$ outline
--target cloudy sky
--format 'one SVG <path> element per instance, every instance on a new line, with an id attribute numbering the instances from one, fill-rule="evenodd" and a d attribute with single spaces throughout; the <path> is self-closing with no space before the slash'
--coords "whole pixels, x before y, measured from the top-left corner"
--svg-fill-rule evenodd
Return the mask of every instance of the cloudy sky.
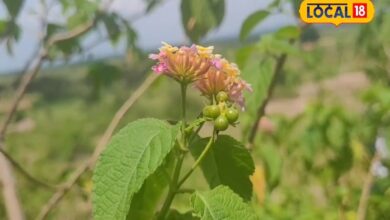
<path id="1" fill-rule="evenodd" d="M 181 26 L 180 7 L 180 0 L 166 0 L 163 4 L 156 8 L 152 13 L 137 20 L 134 25 L 139 35 L 139 43 L 142 48 L 149 49 L 159 46 L 160 42 L 164 41 L 172 43 L 186 43 L 186 38 Z M 23 31 L 21 39 L 16 46 L 12 56 L 7 54 L 4 43 L 0 44 L 0 74 L 12 70 L 17 70 L 23 67 L 35 49 L 39 35 L 39 25 L 36 13 L 40 11 L 38 0 L 26 0 L 18 21 Z M 226 0 L 226 8 L 225 17 L 222 26 L 208 34 L 206 40 L 210 41 L 228 37 L 237 37 L 242 23 L 249 14 L 257 10 L 264 8 L 268 5 L 269 0 Z M 127 18 L 129 18 L 143 11 L 145 7 L 143 0 L 115 0 L 112 9 Z M 264 23 L 257 27 L 257 31 L 269 30 L 284 25 L 290 24 L 295 22 L 290 14 L 269 17 Z M 124 53 L 124 48 L 122 43 L 113 48 L 109 43 L 103 43 L 93 49 L 91 53 L 97 57 Z M 49 16 L 51 19 L 60 21 L 64 19 L 59 16 L 60 8 L 53 8 L 52 12 Z M 4 7 L 0 4 L 0 20 L 6 16 L 6 12 Z M 94 42 L 98 36 L 92 36 L 86 41 Z"/>

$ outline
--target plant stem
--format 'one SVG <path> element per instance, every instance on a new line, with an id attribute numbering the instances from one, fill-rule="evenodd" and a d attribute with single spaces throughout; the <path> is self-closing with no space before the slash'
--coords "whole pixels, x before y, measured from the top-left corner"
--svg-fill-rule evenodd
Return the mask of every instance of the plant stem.
<path id="1" fill-rule="evenodd" d="M 186 127 L 186 98 L 187 84 L 183 83 L 182 82 L 181 87 L 182 109 L 182 126 L 181 124 L 182 136 L 181 145 L 180 145 L 183 151 L 185 151 L 187 150 L 186 135 L 185 129 Z"/>
<path id="2" fill-rule="evenodd" d="M 380 161 L 380 155 L 376 152 L 371 161 L 369 169 L 365 178 L 365 180 L 361 195 L 357 212 L 357 220 L 362 220 L 366 219 L 366 215 L 368 204 L 369 198 L 371 193 L 371 189 L 373 185 L 374 181 L 373 169 L 376 163 Z"/>
<path id="3" fill-rule="evenodd" d="M 161 220 L 165 219 L 168 212 L 176 194 L 179 188 L 178 186 L 178 182 L 182 165 L 184 160 L 185 153 L 187 148 L 186 134 L 185 130 L 186 126 L 186 98 L 187 84 L 182 82 L 181 87 L 181 97 L 182 110 L 181 114 L 182 120 L 181 128 L 182 138 L 181 143 L 179 140 L 179 145 L 181 149 L 179 157 L 177 162 L 175 168 L 172 180 L 170 184 L 168 194 L 164 202 L 160 212 L 157 218 Z"/>
<path id="4" fill-rule="evenodd" d="M 186 98 L 187 84 L 183 84 L 185 83 L 181 84 L 181 89 L 182 105 L 182 120 L 184 124 L 183 126 L 185 129 L 186 115 Z"/>
<path id="5" fill-rule="evenodd" d="M 179 182 L 177 186 L 178 186 L 179 189 L 182 185 L 189 177 L 193 172 L 199 165 L 200 163 L 204 158 L 207 154 L 208 152 L 211 148 L 215 140 L 217 135 L 216 136 L 216 131 L 213 131 L 213 134 L 206 146 L 202 153 L 201 154 L 195 162 L 191 168 L 184 176 Z"/>
<path id="6" fill-rule="evenodd" d="M 159 214 L 158 219 L 162 220 L 165 219 L 171 205 L 176 194 L 178 187 L 177 188 L 178 184 L 177 183 L 179 178 L 180 172 L 183 162 L 184 158 L 184 154 L 182 152 L 176 164 L 175 170 L 173 176 L 172 181 L 169 188 L 168 194 L 163 205 Z"/>

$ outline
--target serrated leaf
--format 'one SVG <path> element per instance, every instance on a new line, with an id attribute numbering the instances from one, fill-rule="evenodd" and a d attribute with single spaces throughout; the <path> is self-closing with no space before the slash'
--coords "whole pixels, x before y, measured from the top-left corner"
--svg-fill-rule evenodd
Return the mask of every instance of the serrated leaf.
<path id="1" fill-rule="evenodd" d="M 245 146 L 230 136 L 220 134 L 210 150 L 201 163 L 201 168 L 206 179 L 210 187 L 214 188 L 220 185 L 224 185 L 228 186 L 245 200 L 250 200 L 252 195 L 252 185 L 250 178 L 254 171 L 254 163 L 249 152 L 245 148 Z M 203 138 L 195 141 L 190 150 L 194 158 L 198 158 L 204 149 L 210 138 Z"/>
<path id="2" fill-rule="evenodd" d="M 179 129 L 179 125 L 172 126 L 162 121 L 155 119 L 140 119 L 129 124 L 118 132 L 112 139 L 105 150 L 100 157 L 94 172 L 93 180 L 94 184 L 93 203 L 93 215 L 95 220 L 124 220 L 130 208 L 134 194 L 140 190 L 145 180 L 159 168 L 165 158 L 174 146 Z"/>
<path id="3" fill-rule="evenodd" d="M 224 16 L 225 6 L 225 0 L 195 0 L 197 1 L 189 0 L 181 0 L 181 6 L 182 24 L 186 34 L 193 42 L 197 42 L 208 33 L 211 29 L 216 28 L 221 24 Z"/>
<path id="4" fill-rule="evenodd" d="M 258 10 L 247 17 L 243 23 L 243 24 L 240 31 L 240 38 L 241 40 L 245 40 L 250 34 L 255 27 L 269 15 L 269 12 L 264 10 Z"/>
<path id="5" fill-rule="evenodd" d="M 191 205 L 194 211 L 194 214 L 199 217 L 203 220 L 219 220 L 223 219 L 234 220 L 254 220 L 258 219 L 249 205 L 243 202 L 242 198 L 233 192 L 229 187 L 225 186 L 220 186 L 210 191 L 204 192 L 195 192 L 191 197 Z"/>
<path id="6" fill-rule="evenodd" d="M 133 197 L 130 209 L 128 213 L 127 218 L 129 220 L 137 219 L 138 220 L 147 220 L 152 219 L 155 215 L 157 206 L 158 206 L 162 195 L 169 184 L 171 175 L 173 171 L 175 158 L 172 152 L 171 154 L 167 156 L 164 162 L 152 175 L 147 178 L 142 187 Z"/>

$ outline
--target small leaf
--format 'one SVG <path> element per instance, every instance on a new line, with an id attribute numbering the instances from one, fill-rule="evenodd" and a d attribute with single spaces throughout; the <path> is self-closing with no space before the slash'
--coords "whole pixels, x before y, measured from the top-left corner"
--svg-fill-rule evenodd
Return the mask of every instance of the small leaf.
<path id="1" fill-rule="evenodd" d="M 3 1 L 8 11 L 11 16 L 11 17 L 15 18 L 18 14 L 20 10 L 21 9 L 24 2 L 24 0 L 5 0 Z"/>
<path id="2" fill-rule="evenodd" d="M 116 44 L 120 38 L 121 34 L 121 30 L 116 18 L 115 14 L 111 14 L 113 15 L 106 15 L 102 17 L 103 22 L 105 26 L 107 33 L 112 44 Z"/>
<path id="3" fill-rule="evenodd" d="M 254 220 L 258 219 L 249 205 L 243 202 L 241 198 L 230 189 L 226 186 L 220 186 L 210 191 L 204 192 L 195 192 L 191 197 L 191 205 L 194 210 L 195 215 L 201 218 L 201 220 L 219 220 L 223 219 L 236 220 Z"/>
<path id="4" fill-rule="evenodd" d="M 288 40 L 293 39 L 297 39 L 300 35 L 300 29 L 296 26 L 287 26 L 280 28 L 277 32 L 276 30 L 275 37 L 276 37 L 280 39 Z"/>
<path id="5" fill-rule="evenodd" d="M 94 172 L 93 180 L 94 184 L 94 191 L 92 199 L 93 203 L 93 215 L 95 220 L 125 220 L 130 208 L 134 194 L 138 192 L 147 178 L 157 170 L 174 146 L 179 129 L 179 125 L 172 126 L 162 121 L 155 119 L 140 119 L 129 124 L 118 132 L 112 139 L 105 150 L 100 157 Z"/>
<path id="6" fill-rule="evenodd" d="M 250 175 L 252 175 L 254 171 L 254 163 L 250 154 L 240 142 L 229 136 L 224 135 L 220 135 L 210 150 L 201 163 L 202 170 L 207 181 L 211 188 L 214 188 L 220 185 L 224 185 L 228 186 L 236 193 L 246 200 L 250 200 L 252 195 L 252 185 L 250 179 Z M 191 147 L 190 151 L 195 158 L 198 158 L 204 149 L 208 142 L 209 138 L 198 139 Z"/>
<path id="7" fill-rule="evenodd" d="M 65 29 L 64 27 L 58 24 L 53 23 L 49 23 L 47 26 L 46 30 L 46 34 L 45 41 L 46 41 L 52 36 L 57 33 L 61 31 L 64 31 Z"/>
<path id="8" fill-rule="evenodd" d="M 154 8 L 163 2 L 163 0 L 146 0 L 147 3 L 146 10 L 147 13 L 151 12 Z"/>
<path id="9" fill-rule="evenodd" d="M 194 42 L 199 42 L 199 40 L 207 34 L 211 29 L 216 28 L 221 24 L 224 16 L 225 6 L 225 0 L 211 0 L 213 1 L 205 0 L 195 0 L 197 1 L 189 0 L 181 0 L 181 4 L 182 24 L 187 36 Z"/>
<path id="10" fill-rule="evenodd" d="M 264 10 L 258 10 L 247 17 L 244 22 L 241 28 L 240 33 L 240 38 L 242 41 L 246 39 L 250 34 L 255 27 L 269 15 L 269 12 Z"/>

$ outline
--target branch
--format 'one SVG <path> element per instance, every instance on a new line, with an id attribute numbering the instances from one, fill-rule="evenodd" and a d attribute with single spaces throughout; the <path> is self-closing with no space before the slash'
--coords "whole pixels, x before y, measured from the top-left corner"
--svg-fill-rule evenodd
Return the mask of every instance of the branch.
<path id="1" fill-rule="evenodd" d="M 19 85 L 17 89 L 15 97 L 12 103 L 10 108 L 7 113 L 4 121 L 0 128 L 0 142 L 2 142 L 9 125 L 13 117 L 16 112 L 21 100 L 23 98 L 27 88 L 31 82 L 35 77 L 38 73 L 45 58 L 47 54 L 45 50 L 40 50 L 37 54 L 37 59 L 36 57 L 35 61 L 31 62 L 31 67 L 25 72 Z"/>
<path id="2" fill-rule="evenodd" d="M 366 218 L 366 214 L 369 198 L 371 193 L 371 189 L 373 185 L 374 181 L 374 176 L 373 171 L 375 164 L 379 162 L 381 160 L 380 156 L 378 152 L 376 152 L 371 161 L 369 170 L 365 178 L 364 186 L 363 187 L 361 196 L 359 202 L 359 204 L 357 212 L 357 220 L 363 220 Z"/>
<path id="3" fill-rule="evenodd" d="M 88 22 L 83 25 L 77 27 L 71 31 L 62 33 L 59 33 L 50 38 L 47 43 L 47 47 L 50 47 L 58 43 L 72 39 L 73 39 L 80 36 L 85 34 L 86 33 L 94 27 L 96 23 L 96 16 L 93 20 Z"/>
<path id="4" fill-rule="evenodd" d="M 77 169 L 65 184 L 55 192 L 48 202 L 44 205 L 36 219 L 41 220 L 46 219 L 51 210 L 54 209 L 57 204 L 74 185 L 83 174 L 90 169 L 92 169 L 102 151 L 104 150 L 117 126 L 124 116 L 134 104 L 144 93 L 152 84 L 159 76 L 155 74 L 150 74 L 145 80 L 134 92 L 124 103 L 118 110 L 112 119 L 109 125 L 100 139 L 94 151 L 89 159 Z"/>
<path id="5" fill-rule="evenodd" d="M 248 139 L 249 148 L 251 149 L 253 145 L 258 129 L 258 125 L 262 117 L 264 116 L 265 112 L 265 108 L 269 101 L 272 95 L 275 86 L 279 75 L 281 74 L 282 70 L 287 58 L 287 54 L 282 54 L 281 56 L 277 58 L 277 62 L 274 71 L 272 80 L 267 92 L 267 96 L 259 107 L 257 111 L 257 114 L 251 129 L 250 132 Z"/>
<path id="6" fill-rule="evenodd" d="M 14 159 L 12 157 L 10 154 L 0 147 L 0 152 L 12 165 L 15 168 L 28 179 L 32 182 L 36 184 L 52 190 L 54 190 L 59 187 L 57 187 L 55 186 L 42 181 L 38 179 L 33 176 L 27 171 Z"/>
<path id="7" fill-rule="evenodd" d="M 8 218 L 6 219 L 15 220 L 24 220 L 24 214 L 19 200 L 17 194 L 17 190 L 15 186 L 15 182 L 12 171 L 11 167 L 7 160 L 4 156 L 0 154 L 0 163 L 1 173 L 0 177 L 1 181 L 3 194 L 4 198 L 4 204 L 6 212 Z"/>
<path id="8" fill-rule="evenodd" d="M 0 167 L 2 168 L 2 172 L 0 174 L 0 180 L 3 185 L 3 193 L 8 219 L 17 220 L 23 220 L 24 216 L 22 208 L 19 200 L 17 194 L 15 183 L 11 166 L 2 154 L 0 157 Z M 40 51 L 38 56 L 34 62 L 31 62 L 31 68 L 29 68 L 23 76 L 17 91 L 14 99 L 9 110 L 5 115 L 5 119 L 0 128 L 0 148 L 3 148 L 3 141 L 8 127 L 12 119 L 16 112 L 21 100 L 23 98 L 27 88 L 30 83 L 35 77 L 39 71 L 39 70 L 46 55 L 45 51 Z"/>

